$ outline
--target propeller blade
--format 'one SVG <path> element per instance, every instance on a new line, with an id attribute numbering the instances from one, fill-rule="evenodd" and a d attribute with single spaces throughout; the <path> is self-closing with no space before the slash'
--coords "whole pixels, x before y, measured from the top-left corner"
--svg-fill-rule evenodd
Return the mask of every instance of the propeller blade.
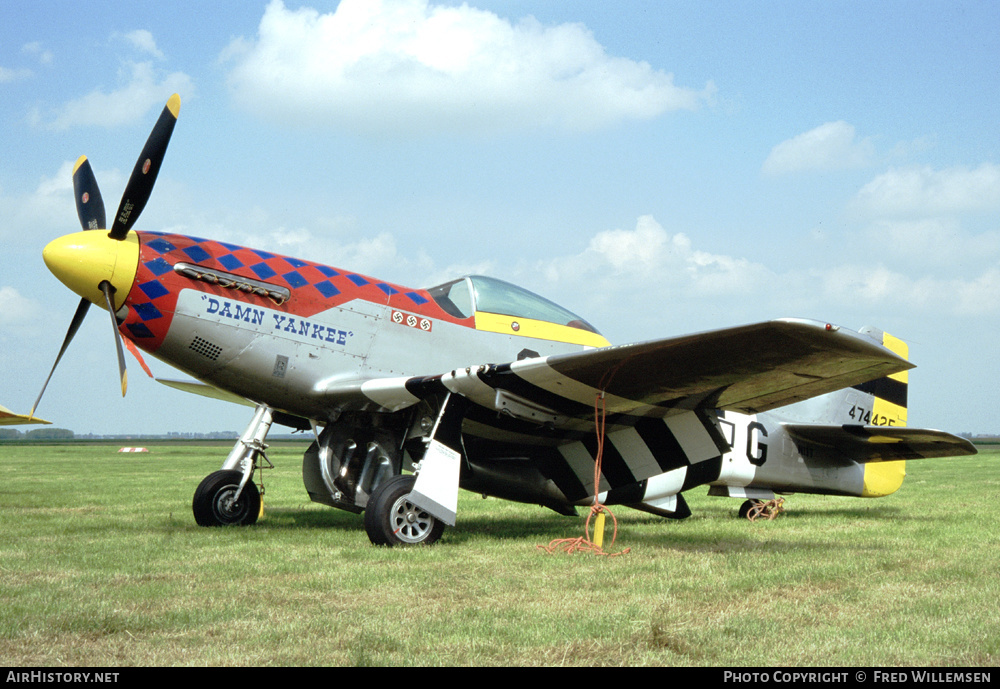
<path id="1" fill-rule="evenodd" d="M 118 324 L 115 315 L 115 310 L 112 297 L 112 292 L 113 288 L 109 282 L 105 280 L 100 283 L 100 287 L 105 297 L 106 304 L 111 317 L 117 350 L 119 370 L 123 397 L 125 396 L 127 388 L 127 375 L 123 348 L 120 334 L 118 330 Z"/>
<path id="2" fill-rule="evenodd" d="M 74 315 L 60 350 L 53 366 L 29 414 L 29 419 L 32 417 L 59 362 L 83 321 L 91 302 L 84 298 L 80 302 Z"/>
<path id="3" fill-rule="evenodd" d="M 81 156 L 77 161 L 73 170 L 73 183 L 76 207 L 79 219 L 84 230 L 92 230 L 106 227 L 106 220 L 105 209 L 98 185 L 87 156 Z"/>
<path id="4" fill-rule="evenodd" d="M 149 198 L 167 148 L 180 108 L 180 97 L 175 93 L 168 101 L 144 146 L 127 185 L 117 212 L 109 235 L 112 239 L 123 240 L 138 218 Z"/>

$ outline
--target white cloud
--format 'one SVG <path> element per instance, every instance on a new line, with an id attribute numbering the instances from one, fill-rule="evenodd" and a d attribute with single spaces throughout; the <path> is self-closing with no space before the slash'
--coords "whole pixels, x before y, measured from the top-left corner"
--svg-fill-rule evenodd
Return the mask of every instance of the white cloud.
<path id="1" fill-rule="evenodd" d="M 891 270 L 883 266 L 844 265 L 827 271 L 813 273 L 812 277 L 820 299 L 835 304 L 876 304 L 895 313 L 904 312 L 925 315 L 985 316 L 1000 313 L 1000 269 L 990 268 L 971 278 L 957 277 L 948 278 L 927 274 L 906 274 Z"/>
<path id="2" fill-rule="evenodd" d="M 859 167 L 869 164 L 874 156 L 874 147 L 870 139 L 857 140 L 854 126 L 842 121 L 837 121 L 824 124 L 814 129 L 787 140 L 775 146 L 763 164 L 762 170 L 765 174 L 774 175 L 813 170 L 835 170 Z"/>
<path id="3" fill-rule="evenodd" d="M 425 0 L 343 0 L 333 13 L 322 13 L 312 8 L 289 9 L 279 0 L 274 0 L 266 9 L 254 40 L 238 39 L 227 48 L 222 59 L 233 62 L 228 80 L 235 100 L 272 118 L 309 126 L 339 127 L 364 132 L 486 131 L 554 126 L 577 130 L 593 129 L 628 119 L 648 119 L 673 110 L 698 108 L 714 91 L 710 84 L 700 91 L 675 86 L 672 76 L 645 63 L 609 56 L 586 28 L 576 23 L 546 28 L 531 17 L 514 24 L 491 13 L 466 6 L 450 7 L 431 5 Z"/>
<path id="4" fill-rule="evenodd" d="M 28 78 L 32 75 L 32 70 L 25 68 L 7 68 L 0 65 L 0 84 L 5 83 L 10 83 Z"/>
<path id="5" fill-rule="evenodd" d="M 279 223 L 264 209 L 250 206 L 221 217 L 219 212 L 194 218 L 188 215 L 176 224 L 156 227 L 157 231 L 211 237 L 215 240 L 227 242 L 288 256 L 298 257 L 395 282 L 403 282 L 411 286 L 427 286 L 426 275 L 434 269 L 424 253 L 404 255 L 399 251 L 395 237 L 388 231 L 371 235 L 358 232 L 354 219 L 342 217 L 312 219 L 308 226 L 290 227 Z M 405 282 L 412 277 L 416 282 Z"/>
<path id="6" fill-rule="evenodd" d="M 741 258 L 715 254 L 695 249 L 690 239 L 683 233 L 669 234 L 651 215 L 638 218 L 634 231 L 617 229 L 600 232 L 593 237 L 584 251 L 577 255 L 555 259 L 546 266 L 546 274 L 553 283 L 563 280 L 588 282 L 609 277 L 618 282 L 622 276 L 644 288 L 654 287 L 671 292 L 703 295 L 754 288 L 769 278 L 769 271 L 761 265 Z"/>
<path id="7" fill-rule="evenodd" d="M 31 193 L 16 195 L 8 195 L 0 193 L 0 216 L 6 220 L 0 226 L 0 237 L 9 247 L 30 243 L 36 236 L 48 236 L 43 233 L 62 231 L 75 231 L 79 226 L 75 215 L 72 188 L 72 161 L 64 161 L 57 172 L 52 177 L 42 177 L 35 189 Z M 32 233 L 26 233 L 22 230 L 26 227 L 34 228 Z"/>
<path id="8" fill-rule="evenodd" d="M 581 314 L 599 328 L 636 329 L 624 337 L 631 339 L 724 325 L 723 321 L 746 320 L 744 305 L 760 299 L 775 287 L 778 277 L 763 265 L 743 258 L 717 254 L 697 249 L 685 233 L 668 233 L 652 216 L 642 216 L 631 230 L 615 229 L 596 233 L 581 252 L 548 259 L 523 268 L 508 278 L 548 296 Z M 738 309 L 725 314 L 719 312 L 735 303 Z M 622 334 L 607 330 L 610 337 L 621 338 Z"/>
<path id="9" fill-rule="evenodd" d="M 48 321 L 47 312 L 40 302 L 35 299 L 23 295 L 19 289 L 9 286 L 1 286 L 0 291 L 0 342 L 13 345 L 13 341 L 21 341 L 27 338 L 36 338 L 42 334 L 42 326 Z"/>
<path id="10" fill-rule="evenodd" d="M 112 93 L 96 90 L 80 98 L 68 102 L 55 110 L 53 114 L 47 117 L 36 111 L 32 115 L 33 122 L 37 125 L 60 131 L 76 126 L 96 126 L 113 127 L 142 121 L 153 107 L 163 107 L 171 93 L 190 94 L 193 90 L 191 79 L 183 72 L 176 72 L 160 77 L 149 62 L 129 64 L 126 83 Z"/>
<path id="11" fill-rule="evenodd" d="M 23 45 L 21 49 L 22 54 L 32 56 L 40 65 L 47 65 L 51 64 L 53 60 L 53 56 L 51 52 L 43 48 L 41 43 L 37 42 L 32 42 Z M 0 66 L 0 84 L 11 83 L 30 78 L 34 73 L 31 69 L 24 67 L 11 68 Z"/>
<path id="12" fill-rule="evenodd" d="M 0 192 L 0 216 L 6 220 L 0 224 L 0 239 L 7 249 L 35 245 L 40 250 L 49 239 L 81 229 L 75 208 L 72 185 L 72 172 L 75 161 L 68 160 L 62 162 L 56 172 L 50 176 L 42 176 L 32 191 L 14 194 Z M 109 216 L 117 207 L 119 198 L 107 194 L 120 194 L 125 185 L 126 177 L 122 172 L 112 169 L 96 169 L 95 174 L 104 193 L 103 200 Z M 28 227 L 32 228 L 31 233 L 23 230 Z"/>
<path id="13" fill-rule="evenodd" d="M 974 266 L 996 261 L 1000 255 L 1000 230 L 989 231 L 978 234 L 969 234 L 963 230 L 959 221 L 951 217 L 907 218 L 881 219 L 862 229 L 860 235 L 853 241 L 862 242 L 875 253 L 900 259 L 912 269 L 940 268 L 944 266 L 954 266 L 960 269 L 970 269 Z"/>
<path id="14" fill-rule="evenodd" d="M 20 323 L 27 319 L 33 318 L 37 314 L 41 312 L 41 305 L 36 301 L 24 296 L 15 288 L 3 285 L 0 289 L 0 326 L 6 326 Z"/>
<path id="15" fill-rule="evenodd" d="M 974 169 L 960 166 L 939 170 L 926 166 L 891 170 L 875 178 L 860 190 L 855 200 L 855 205 L 864 211 L 880 216 L 922 215 L 950 214 L 1000 209 L 1000 165 L 985 163 Z"/>
<path id="16" fill-rule="evenodd" d="M 47 65 L 52 64 L 54 57 L 50 50 L 46 50 L 40 42 L 31 42 L 22 46 L 22 53 L 34 56 L 38 60 L 40 64 Z"/>
<path id="17" fill-rule="evenodd" d="M 308 256 L 313 260 L 339 265 L 347 269 L 366 274 L 384 274 L 385 268 L 400 261 L 395 240 L 390 233 L 384 232 L 372 237 L 362 237 L 354 241 L 339 241 L 336 236 L 314 236 L 310 230 L 301 228 L 293 230 L 278 228 L 256 241 L 252 239 L 246 244 L 285 255 L 298 256 Z"/>
<path id="18" fill-rule="evenodd" d="M 828 267 L 813 266 L 812 262 L 769 265 L 744 257 L 713 253 L 697 248 L 685 234 L 667 232 L 653 217 L 643 216 L 632 230 L 609 230 L 595 234 L 582 251 L 541 261 L 503 276 L 546 295 L 581 313 L 598 327 L 628 331 L 627 339 L 709 328 L 783 316 L 824 317 L 846 313 L 852 321 L 844 325 L 859 326 L 864 319 L 940 316 L 977 317 L 1000 315 L 1000 271 L 993 262 L 973 270 L 952 264 L 910 263 L 900 271 L 881 264 L 882 253 L 874 251 L 868 263 L 833 263 Z M 984 237 L 982 244 L 996 252 L 995 237 Z"/>
<path id="19" fill-rule="evenodd" d="M 158 48 L 151 32 L 147 30 L 139 29 L 128 33 L 124 35 L 125 40 L 135 48 L 156 58 L 162 59 L 164 55 Z"/>

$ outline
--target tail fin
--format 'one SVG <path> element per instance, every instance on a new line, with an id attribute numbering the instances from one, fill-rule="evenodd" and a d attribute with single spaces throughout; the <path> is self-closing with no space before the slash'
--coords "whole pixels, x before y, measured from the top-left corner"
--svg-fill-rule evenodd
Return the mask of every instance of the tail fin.
<path id="1" fill-rule="evenodd" d="M 779 411 L 784 420 L 794 423 L 814 424 L 829 427 L 862 426 L 879 426 L 906 427 L 907 421 L 908 370 L 897 373 L 789 406 Z M 901 485 L 905 476 L 905 460 L 865 463 L 862 496 L 867 497 L 884 496 L 896 491 Z M 859 332 L 884 346 L 903 358 L 908 358 L 908 347 L 905 342 L 877 328 L 864 327 Z"/>
<path id="2" fill-rule="evenodd" d="M 859 418 L 858 423 L 877 426 L 907 426 L 908 371 L 903 371 L 892 375 L 870 381 L 853 388 L 869 398 L 871 406 L 871 417 Z M 905 460 L 865 464 L 863 497 L 881 497 L 895 492 L 902 484 L 906 474 Z M 871 327 L 863 327 L 860 332 L 876 340 L 880 340 L 884 346 L 903 358 L 908 360 L 908 345 L 901 340 L 879 329 Z M 861 412 L 859 407 L 858 416 Z"/>
<path id="3" fill-rule="evenodd" d="M 903 371 L 892 375 L 867 382 L 851 388 L 868 396 L 871 414 L 869 419 L 867 408 L 857 410 L 857 424 L 881 426 L 907 426 L 907 416 L 908 371 Z M 905 342 L 889 334 L 875 328 L 865 327 L 859 332 L 881 342 L 887 349 L 908 360 L 908 347 Z"/>
<path id="4" fill-rule="evenodd" d="M 908 371 L 898 373 L 780 408 L 771 412 L 786 422 L 820 424 L 879 426 L 907 426 L 907 401 Z M 908 347 L 905 342 L 877 328 L 864 327 L 859 332 L 904 358 L 908 357 Z"/>
<path id="5" fill-rule="evenodd" d="M 751 477 L 739 475 L 736 463 L 725 479 L 712 485 L 711 494 L 748 497 L 757 497 L 766 491 L 881 497 L 894 492 L 904 483 L 906 460 L 976 454 L 976 449 L 969 441 L 941 431 L 907 427 L 907 373 L 903 372 L 766 412 L 747 425 L 747 462 L 755 464 Z M 905 359 L 909 349 L 902 341 L 876 328 L 864 328 L 859 332 Z M 753 423 L 766 429 L 758 435 L 768 438 L 768 459 L 757 464 L 751 456 L 752 439 L 750 431 Z M 777 439 L 783 436 L 792 440 L 794 449 Z"/>

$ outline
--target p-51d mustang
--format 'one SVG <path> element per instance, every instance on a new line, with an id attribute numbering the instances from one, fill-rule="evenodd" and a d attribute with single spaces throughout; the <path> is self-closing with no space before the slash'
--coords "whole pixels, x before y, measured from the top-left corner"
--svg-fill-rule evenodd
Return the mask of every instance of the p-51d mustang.
<path id="1" fill-rule="evenodd" d="M 302 462 L 305 487 L 313 501 L 363 514 L 366 531 L 374 544 L 431 543 L 456 521 L 458 488 L 573 513 L 577 505 L 620 504 L 671 518 L 690 514 L 681 493 L 706 483 L 713 494 L 761 500 L 783 491 L 878 497 L 895 491 L 903 480 L 905 459 L 976 453 L 969 442 L 939 431 L 906 428 L 906 345 L 878 330 L 853 331 L 805 320 L 781 320 L 623 346 L 612 346 L 584 319 L 528 291 L 495 279 L 471 275 L 428 289 L 411 289 L 338 268 L 203 238 L 132 230 L 151 192 L 179 111 L 180 99 L 172 96 L 138 159 L 109 232 L 101 196 L 88 160 L 81 156 L 73 172 L 77 212 L 85 231 L 54 240 L 44 250 L 45 263 L 60 280 L 82 297 L 53 371 L 92 302 L 107 309 L 113 319 L 123 394 L 127 383 L 121 337 L 201 381 L 164 383 L 257 406 L 253 418 L 220 470 L 207 476 L 194 493 L 193 510 L 198 525 L 253 524 L 261 504 L 253 473 L 266 461 L 264 441 L 272 422 L 313 430 L 315 437 Z"/>

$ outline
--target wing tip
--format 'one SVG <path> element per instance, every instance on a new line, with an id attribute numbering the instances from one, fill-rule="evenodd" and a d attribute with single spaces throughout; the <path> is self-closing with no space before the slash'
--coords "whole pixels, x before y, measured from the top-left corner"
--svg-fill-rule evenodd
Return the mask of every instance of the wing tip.
<path id="1" fill-rule="evenodd" d="M 916 367 L 906 356 L 897 352 L 862 332 L 831 323 L 809 319 L 797 318 L 782 318 L 767 322 L 767 324 L 775 324 L 794 331 L 805 332 L 811 335 L 821 332 L 829 333 L 833 336 L 840 338 L 842 342 L 847 343 L 851 342 L 869 350 L 873 354 L 877 352 L 884 361 L 898 366 L 896 372 L 912 369 Z"/>
<path id="2" fill-rule="evenodd" d="M 46 425 L 51 425 L 52 422 L 34 416 L 35 407 L 33 406 L 28 415 L 18 414 L 0 405 L 0 425 L 27 425 L 31 424 Z"/>

